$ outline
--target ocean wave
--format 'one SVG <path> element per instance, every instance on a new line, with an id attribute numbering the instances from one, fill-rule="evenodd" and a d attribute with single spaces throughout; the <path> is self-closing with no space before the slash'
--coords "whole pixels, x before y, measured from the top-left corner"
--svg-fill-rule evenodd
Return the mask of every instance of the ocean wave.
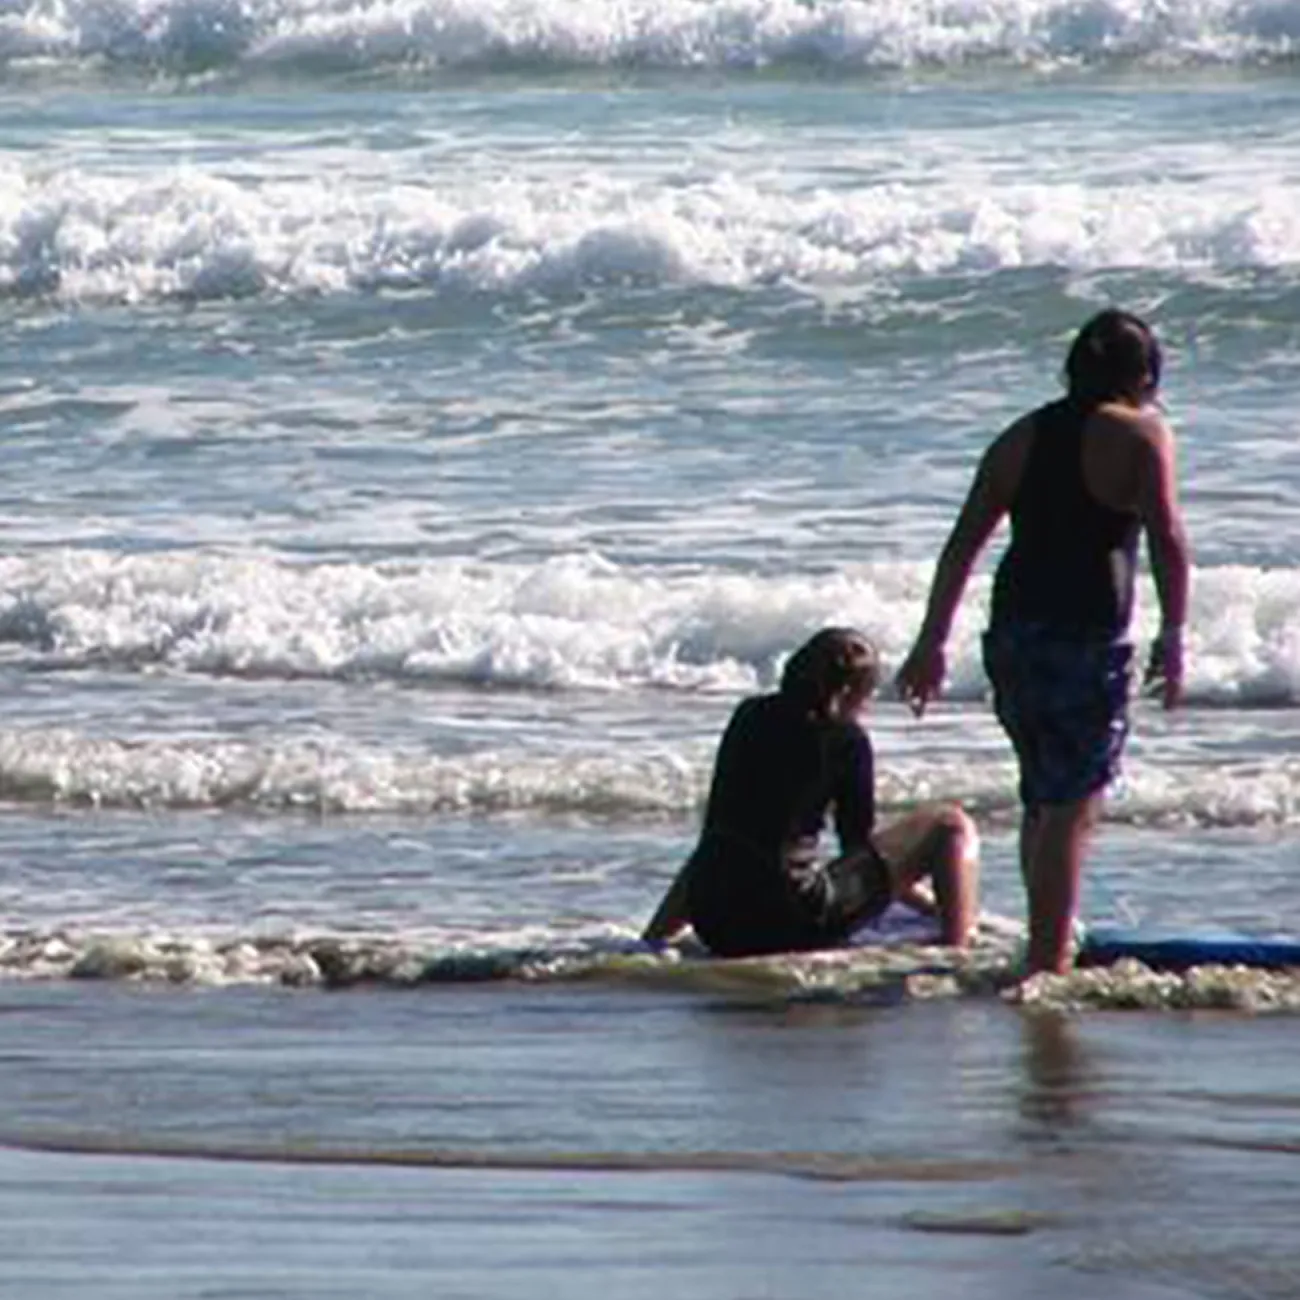
<path id="1" fill-rule="evenodd" d="M 1091 186 L 1079 181 L 1010 184 L 1000 176 L 788 192 L 773 185 L 725 176 L 636 181 L 595 172 L 580 180 L 459 177 L 454 187 L 416 178 L 235 179 L 188 168 L 123 175 L 11 162 L 0 166 L 0 294 L 75 302 L 154 302 L 394 292 L 503 296 L 637 288 L 791 289 L 815 293 L 895 286 L 905 280 L 1040 269 L 1084 272 L 1138 268 L 1197 281 L 1237 272 L 1289 272 L 1300 265 L 1300 220 L 1296 186 L 1281 176 L 1172 179 Z"/>
<path id="2" fill-rule="evenodd" d="M 9 661 L 38 672 L 56 669 L 168 670 L 188 674 L 286 680 L 305 678 L 459 684 L 544 691 L 652 689 L 717 695 L 771 686 L 792 646 L 822 624 L 851 622 L 877 642 L 888 674 L 900 662 L 921 617 L 931 571 L 928 563 L 898 561 L 848 565 L 838 571 L 771 575 L 624 567 L 591 553 L 572 553 L 529 564 L 450 559 L 367 564 L 287 562 L 268 555 L 124 554 L 67 549 L 0 557 L 0 645 Z M 1193 705 L 1288 709 L 1300 699 L 1300 570 L 1223 566 L 1195 570 L 1188 634 L 1188 697 Z M 988 691 L 979 646 L 990 580 L 975 577 L 950 640 L 949 698 L 962 702 L 982 701 Z M 1134 633 L 1140 643 L 1151 636 L 1157 602 L 1144 579 Z"/>
<path id="3" fill-rule="evenodd" d="M 0 65 L 89 63 L 186 75 L 211 71 L 374 72 L 391 68 L 487 73 L 566 69 L 735 70 L 783 68 L 841 72 L 1006 65 L 1034 68 L 1134 62 L 1156 66 L 1235 65 L 1291 60 L 1300 44 L 1300 21 L 1291 7 L 1266 0 L 1209 0 L 1181 7 L 1161 0 L 1100 0 L 1082 5 L 1070 0 L 948 0 L 944 3 L 899 4 L 860 0 L 332 0 L 14 0 L 0 13 Z"/>
<path id="4" fill-rule="evenodd" d="M 227 809 L 287 813 L 425 816 L 440 814 L 485 815 L 531 812 L 538 815 L 662 819 L 695 814 L 702 797 L 702 773 L 688 759 L 660 754 L 618 759 L 600 753 L 529 756 L 514 750 L 487 749 L 448 757 L 365 748 L 342 738 L 262 745 L 229 741 L 122 740 L 82 735 L 68 729 L 0 731 L 0 798 L 20 804 L 151 810 Z"/>
<path id="5" fill-rule="evenodd" d="M 404 817 L 485 817 L 523 814 L 541 818 L 693 824 L 702 810 L 712 759 L 712 744 L 638 752 L 624 745 L 617 754 L 575 742 L 562 755 L 487 747 L 452 755 L 364 747 L 344 738 L 264 744 L 226 740 L 127 740 L 85 735 L 63 728 L 0 731 L 0 798 L 14 805 L 155 811 L 228 810 L 259 813 Z M 1106 822 L 1144 828 L 1275 828 L 1300 826 L 1300 761 L 1283 754 L 1190 765 L 1165 756 L 1152 762 L 1130 757 L 1123 780 L 1105 806 Z M 878 774 L 877 807 L 885 819 L 932 800 L 957 800 L 987 825 L 1011 828 L 1019 818 L 1016 772 L 1009 750 L 992 760 L 982 748 L 963 758 L 921 752 L 891 753 Z"/>

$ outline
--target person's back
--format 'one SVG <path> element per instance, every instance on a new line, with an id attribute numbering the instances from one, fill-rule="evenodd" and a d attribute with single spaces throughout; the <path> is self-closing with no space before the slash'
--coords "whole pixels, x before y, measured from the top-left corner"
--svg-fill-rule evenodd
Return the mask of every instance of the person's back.
<path id="1" fill-rule="evenodd" d="M 1090 484 L 1091 479 L 1113 500 L 1133 458 L 1114 428 L 1092 418 L 1092 413 L 1066 398 L 1038 409 L 1029 419 L 1032 427 L 1019 482 L 1010 504 L 1012 538 L 994 577 L 991 624 L 1033 623 L 1067 635 L 1114 637 L 1128 627 L 1133 603 L 1140 521 L 1134 509 L 1113 509 Z"/>
<path id="2" fill-rule="evenodd" d="M 866 841 L 874 821 L 872 753 L 867 734 L 853 724 L 813 716 L 787 695 L 777 693 L 747 698 L 737 707 L 719 745 L 701 834 L 728 837 L 746 849 L 758 867 L 777 869 L 793 856 L 812 856 L 829 807 L 835 805 L 837 824 L 848 848 Z"/>
<path id="3" fill-rule="evenodd" d="M 837 936 L 829 923 L 827 882 L 817 863 L 817 845 L 829 810 L 833 810 L 843 851 L 867 847 L 874 818 L 872 749 L 866 733 L 854 723 L 820 715 L 796 695 L 785 691 L 744 700 L 733 714 L 718 749 L 699 842 L 693 856 L 687 905 L 694 929 L 713 951 L 731 955 L 819 947 Z M 884 875 L 873 886 L 882 907 L 889 897 Z"/>

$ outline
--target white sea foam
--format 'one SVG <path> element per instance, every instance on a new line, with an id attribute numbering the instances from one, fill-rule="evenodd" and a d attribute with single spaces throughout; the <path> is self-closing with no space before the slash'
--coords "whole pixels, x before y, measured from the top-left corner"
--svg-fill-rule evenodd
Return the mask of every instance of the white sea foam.
<path id="1" fill-rule="evenodd" d="M 861 565 L 835 575 L 750 576 L 625 570 L 595 556 L 571 556 L 532 566 L 433 561 L 390 566 L 288 564 L 265 557 L 125 556 L 69 551 L 0 559 L 0 630 L 11 665 L 41 671 L 54 667 L 248 677 L 269 683 L 312 677 L 594 692 L 662 691 L 677 699 L 706 693 L 719 700 L 772 685 L 789 648 L 823 622 L 855 622 L 878 639 L 888 672 L 896 666 L 920 617 L 929 568 L 919 564 Z M 70 717 L 0 733 L 0 788 L 9 799 L 119 807 L 251 807 L 363 813 L 497 812 L 521 810 L 617 817 L 694 817 L 707 780 L 712 736 L 674 747 L 608 747 L 597 729 L 586 745 L 578 734 L 564 752 L 485 740 L 451 754 L 357 745 L 342 737 L 288 737 L 276 744 L 236 740 L 88 734 Z M 1189 639 L 1189 696 L 1192 709 L 1291 710 L 1300 692 L 1300 572 L 1223 568 L 1196 573 Z M 1300 768 L 1269 722 L 1264 742 L 1229 754 L 1213 736 L 1208 751 L 1181 752 L 1178 734 L 1150 758 L 1136 752 L 1107 816 L 1142 825 L 1280 825 L 1300 822 Z M 992 758 L 969 735 L 958 753 L 894 746 L 880 776 L 882 803 L 895 808 L 943 794 L 996 817 L 1015 812 L 1015 779 L 1009 753 L 1000 745 Z M 980 577 L 953 633 L 948 696 L 960 706 L 986 700 L 978 640 L 988 579 Z M 1148 634 L 1154 602 L 1147 591 L 1139 631 Z"/>
<path id="2" fill-rule="evenodd" d="M 898 663 L 920 618 L 931 571 L 925 562 L 847 564 L 839 573 L 768 575 L 624 568 L 591 553 L 560 556 L 532 565 L 449 559 L 383 564 L 288 563 L 265 555 L 121 554 L 67 550 L 0 557 L 0 643 L 34 666 L 161 667 L 194 674 L 446 681 L 551 689 L 663 688 L 678 691 L 732 692 L 770 685 L 790 647 L 823 622 L 851 622 L 878 641 L 888 670 Z M 1300 698 L 1300 571 L 1232 566 L 1196 571 L 1188 636 L 1188 695 L 1193 704 L 1289 707 Z M 961 702 L 981 699 L 987 689 L 978 648 L 989 582 L 986 575 L 975 578 L 950 642 L 950 695 Z M 1157 605 L 1144 582 L 1135 631 L 1139 642 L 1150 636 Z"/>
<path id="3" fill-rule="evenodd" d="M 243 934 L 164 930 L 37 928 L 0 934 L 0 978 L 35 980 L 67 977 L 190 984 L 395 985 L 512 979 L 533 982 L 604 979 L 609 982 L 670 984 L 763 999 L 849 998 L 868 992 L 901 988 L 917 998 L 992 991 L 1005 982 L 1015 942 L 998 917 L 970 953 L 956 954 L 930 942 L 898 940 L 813 955 L 785 955 L 763 960 L 725 963 L 708 960 L 694 944 L 685 952 L 651 953 L 624 927 L 591 927 L 582 935 L 542 931 L 465 941 L 432 935 Z M 934 975 L 936 965 L 951 966 L 958 979 Z"/>
<path id="4" fill-rule="evenodd" d="M 701 811 L 713 746 L 703 742 L 676 749 L 602 751 L 598 735 L 560 755 L 487 747 L 450 756 L 365 747 L 343 741 L 256 744 L 227 741 L 108 739 L 65 728 L 0 731 L 0 797 L 19 803 L 149 810 L 223 808 L 284 812 L 417 816 L 519 813 L 692 823 Z M 1285 755 L 1269 755 L 1199 767 L 1129 758 L 1122 787 L 1106 806 L 1107 821 L 1143 827 L 1275 827 L 1300 825 L 1300 763 Z M 878 803 L 885 816 L 933 799 L 956 799 L 984 820 L 1010 827 L 1018 814 L 1015 769 L 1008 750 L 995 760 L 982 751 L 961 759 L 890 751 L 878 775 Z"/>
<path id="5" fill-rule="evenodd" d="M 211 934 L 178 931 L 90 930 L 68 927 L 0 932 L 0 979 L 33 981 L 70 978 L 191 985 L 391 986 L 510 980 L 533 983 L 571 980 L 692 990 L 743 1003 L 838 1002 L 999 997 L 1023 1005 L 1079 1011 L 1088 1008 L 1153 1012 L 1204 1009 L 1255 1014 L 1300 1012 L 1300 972 L 1206 965 L 1178 973 L 1153 971 L 1135 960 L 1021 981 L 1019 931 L 1000 917 L 988 917 L 974 945 L 963 953 L 925 942 L 894 941 L 822 952 L 730 961 L 711 960 L 694 950 L 650 954 L 627 929 L 603 927 L 585 936 L 538 934 L 527 945 L 501 937 L 468 943 L 410 936 Z"/>
<path id="6" fill-rule="evenodd" d="M 69 729 L 0 731 L 0 795 L 11 800 L 115 808 L 163 809 L 233 807 L 290 812 L 399 814 L 537 812 L 629 817 L 693 814 L 702 795 L 704 774 L 700 764 L 662 753 L 613 757 L 594 751 L 542 756 L 517 749 L 487 748 L 450 757 L 363 747 L 340 740 L 262 745 L 232 742 L 118 740 L 83 735 Z"/>
<path id="7" fill-rule="evenodd" d="M 629 285 L 748 288 L 779 284 L 811 290 L 870 288 L 906 277 L 978 274 L 1043 266 L 1080 271 L 1137 266 L 1197 278 L 1228 271 L 1288 268 L 1300 264 L 1300 180 L 1230 167 L 1217 178 L 1153 184 L 1016 183 L 969 168 L 957 179 L 945 165 L 922 185 L 889 183 L 788 193 L 779 183 L 728 177 L 644 181 L 596 171 L 582 177 L 458 177 L 454 186 L 403 174 L 294 180 L 237 179 L 186 169 L 116 173 L 11 163 L 0 167 L 0 292 L 82 301 L 126 301 L 359 292 L 392 289 L 489 294 L 568 293 L 579 287 Z"/>
<path id="8" fill-rule="evenodd" d="M 1289 59 L 1300 40 L 1300 24 L 1291 7 L 1266 0 L 1212 0 L 1176 5 L 1159 0 L 1104 0 L 1083 6 L 1071 0 L 950 0 L 946 3 L 881 3 L 876 0 L 250 0 L 118 0 L 110 5 L 91 0 L 15 0 L 0 17 L 0 60 L 101 59 L 117 65 L 146 65 L 186 71 L 228 66 L 375 69 L 389 65 L 484 70 L 542 67 L 749 68 L 806 64 L 840 70 L 967 66 L 987 61 L 1037 67 L 1118 60 L 1174 65 Z"/>

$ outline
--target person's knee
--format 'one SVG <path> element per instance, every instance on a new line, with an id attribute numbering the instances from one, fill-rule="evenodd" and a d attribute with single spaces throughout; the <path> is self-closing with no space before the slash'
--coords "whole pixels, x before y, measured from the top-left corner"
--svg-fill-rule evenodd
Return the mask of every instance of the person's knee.
<path id="1" fill-rule="evenodd" d="M 931 879 L 942 922 L 944 942 L 965 947 L 973 934 L 978 910 L 979 836 L 974 820 L 958 805 L 948 805 L 936 810 L 932 831 L 935 850 L 931 858 Z"/>
<path id="2" fill-rule="evenodd" d="M 971 867 L 978 863 L 980 850 L 980 836 L 974 819 L 959 805 L 952 804 L 943 806 L 936 811 L 935 832 L 942 837 L 948 851 L 944 856 L 964 867 Z"/>
<path id="3" fill-rule="evenodd" d="M 1091 830 L 1098 818 L 1102 801 L 1100 795 L 1091 795 L 1077 800 L 1041 805 L 1039 819 L 1040 832 L 1046 837 L 1067 837 Z"/>

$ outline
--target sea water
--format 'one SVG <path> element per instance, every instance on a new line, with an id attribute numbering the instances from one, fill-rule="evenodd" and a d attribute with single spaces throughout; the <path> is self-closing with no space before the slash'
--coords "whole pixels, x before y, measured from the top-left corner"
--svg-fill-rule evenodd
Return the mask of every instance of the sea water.
<path id="1" fill-rule="evenodd" d="M 0 11 L 0 782 L 0 1007 L 6 1231 L 0 1279 L 14 1295 L 516 1294 L 522 1269 L 545 1294 L 840 1295 L 989 1294 L 1290 1296 L 1296 1090 L 1283 1064 L 1300 986 L 1285 974 L 1084 972 L 1017 990 L 1016 769 L 990 712 L 979 654 L 990 563 L 977 571 L 953 633 L 947 697 L 918 723 L 886 689 L 871 715 L 885 819 L 931 798 L 960 799 L 981 821 L 988 928 L 968 957 L 913 943 L 744 966 L 640 952 L 635 937 L 692 842 L 718 730 L 739 695 L 772 686 L 790 649 L 826 621 L 860 625 L 895 669 L 917 628 L 935 557 L 985 445 L 1022 410 L 1055 396 L 1071 332 L 1110 302 L 1147 315 L 1168 350 L 1165 392 L 1194 559 L 1185 710 L 1135 702 L 1133 740 L 1085 878 L 1084 920 L 1299 933 L 1300 451 L 1294 435 L 1300 353 L 1300 5 L 1269 3 L 636 0 L 13 2 Z M 1143 653 L 1159 613 L 1146 577 L 1134 632 Z"/>

